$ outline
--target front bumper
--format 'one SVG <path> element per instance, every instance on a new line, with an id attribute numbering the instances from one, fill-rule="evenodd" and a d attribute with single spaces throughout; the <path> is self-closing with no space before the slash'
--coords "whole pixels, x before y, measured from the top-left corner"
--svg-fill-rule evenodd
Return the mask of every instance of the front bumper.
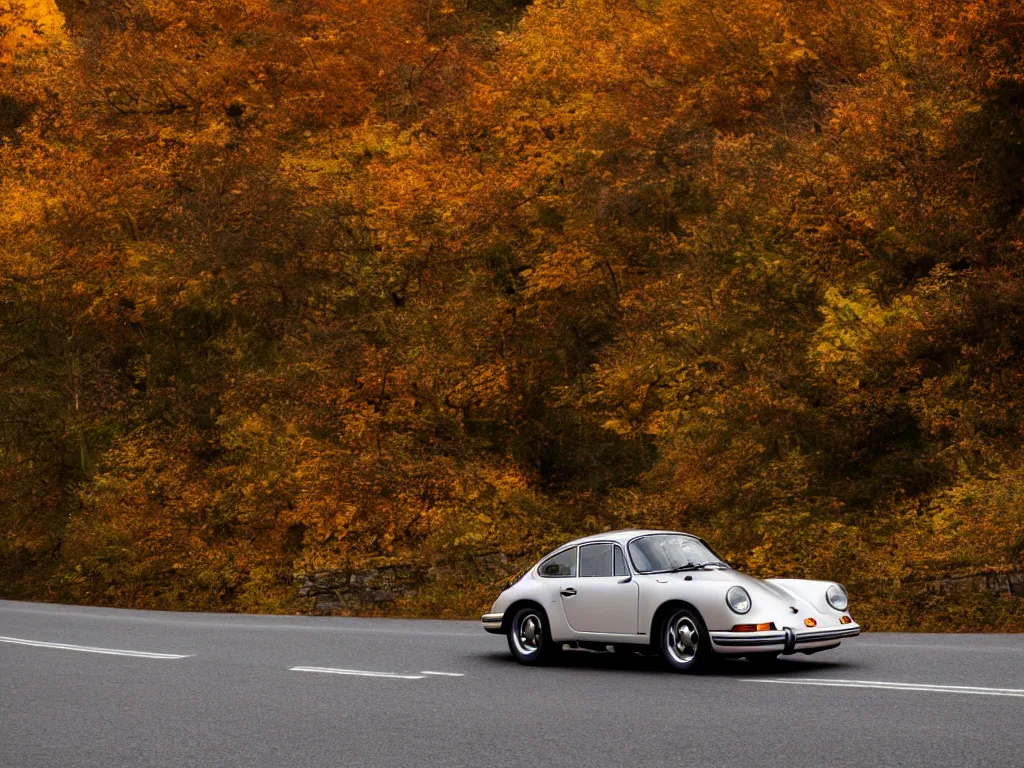
<path id="1" fill-rule="evenodd" d="M 856 624 L 849 624 L 836 627 L 809 629 L 786 628 L 779 630 L 760 632 L 711 632 L 712 646 L 716 653 L 737 654 L 764 652 L 775 652 L 789 654 L 800 652 L 808 653 L 837 646 L 841 640 L 859 635 L 862 629 Z"/>
<path id="2" fill-rule="evenodd" d="M 484 628 L 487 632 L 494 634 L 503 634 L 502 626 L 504 613 L 483 614 L 481 621 Z"/>

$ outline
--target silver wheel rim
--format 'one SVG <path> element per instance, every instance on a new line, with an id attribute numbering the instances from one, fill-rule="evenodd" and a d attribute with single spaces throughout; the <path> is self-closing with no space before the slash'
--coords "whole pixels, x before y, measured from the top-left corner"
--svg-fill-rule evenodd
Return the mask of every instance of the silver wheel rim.
<path id="1" fill-rule="evenodd" d="M 694 621 L 686 615 L 675 615 L 667 624 L 665 640 L 665 646 L 672 659 L 679 664 L 687 664 L 693 661 L 698 651 L 699 637 L 699 631 Z"/>
<path id="2" fill-rule="evenodd" d="M 543 639 L 542 621 L 537 614 L 532 612 L 524 615 L 517 620 L 512 636 L 517 649 L 522 655 L 527 656 L 534 654 L 540 649 Z"/>

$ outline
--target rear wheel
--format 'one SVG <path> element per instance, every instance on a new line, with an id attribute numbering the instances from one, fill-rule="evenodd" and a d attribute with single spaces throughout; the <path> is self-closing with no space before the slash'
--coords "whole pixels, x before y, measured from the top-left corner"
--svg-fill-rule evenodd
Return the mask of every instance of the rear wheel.
<path id="1" fill-rule="evenodd" d="M 555 655 L 558 649 L 552 641 L 545 614 L 540 608 L 528 606 L 518 610 L 514 615 L 507 634 L 509 648 L 516 660 L 525 665 L 537 665 L 546 663 Z"/>
<path id="2" fill-rule="evenodd" d="M 699 614 L 688 608 L 677 608 L 670 612 L 661 626 L 660 639 L 662 655 L 672 670 L 681 673 L 694 673 L 702 671 L 708 667 L 713 653 L 708 633 Z"/>

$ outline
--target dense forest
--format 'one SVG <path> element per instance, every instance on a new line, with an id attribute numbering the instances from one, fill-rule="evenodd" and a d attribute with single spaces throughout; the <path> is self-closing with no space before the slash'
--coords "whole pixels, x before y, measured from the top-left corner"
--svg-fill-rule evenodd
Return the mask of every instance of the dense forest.
<path id="1" fill-rule="evenodd" d="M 193 0 L 0 0 L 0 596 L 154 608 L 254 611 L 307 611 L 294 586 L 300 574 L 398 564 L 457 564 L 500 552 L 516 567 L 566 538 L 611 528 L 653 526 L 695 531 L 750 573 L 840 579 L 852 593 L 856 616 L 870 628 L 1024 629 L 1024 599 L 987 593 L 939 594 L 927 586 L 937 578 L 1024 569 L 1024 6 L 1017 0 Z M 392 607 L 395 612 L 472 617 L 488 605 L 496 584 L 462 575 Z"/>

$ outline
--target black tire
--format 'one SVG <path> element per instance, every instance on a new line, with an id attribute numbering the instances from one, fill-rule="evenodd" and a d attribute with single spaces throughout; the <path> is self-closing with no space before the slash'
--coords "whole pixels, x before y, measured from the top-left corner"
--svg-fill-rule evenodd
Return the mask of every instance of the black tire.
<path id="1" fill-rule="evenodd" d="M 546 615 L 541 608 L 533 606 L 525 606 L 515 613 L 508 629 L 507 638 L 510 651 L 520 664 L 535 666 L 548 663 L 556 656 L 560 646 L 556 646 L 552 641 Z"/>
<path id="2" fill-rule="evenodd" d="M 700 615 L 692 609 L 680 607 L 669 611 L 660 625 L 659 634 L 659 645 L 662 655 L 671 670 L 680 673 L 699 673 L 708 669 L 712 661 L 713 653 L 709 634 Z"/>

